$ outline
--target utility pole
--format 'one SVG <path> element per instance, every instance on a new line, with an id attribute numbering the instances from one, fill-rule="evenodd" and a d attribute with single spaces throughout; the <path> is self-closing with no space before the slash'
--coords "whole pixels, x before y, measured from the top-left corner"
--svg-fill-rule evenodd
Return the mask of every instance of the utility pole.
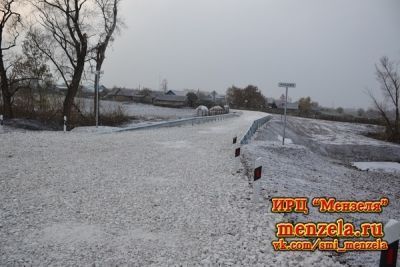
<path id="1" fill-rule="evenodd" d="M 282 145 L 284 145 L 284 144 L 286 133 L 287 116 L 287 107 L 288 91 L 288 87 L 286 87 L 285 101 L 284 116 L 284 128 L 283 132 Z"/>
<path id="2" fill-rule="evenodd" d="M 167 93 L 168 87 L 168 83 L 167 79 L 163 79 L 162 84 L 162 89 L 165 95 L 166 91 Z"/>
<path id="3" fill-rule="evenodd" d="M 96 128 L 98 128 L 99 122 L 99 93 L 100 75 L 105 73 L 103 72 L 105 71 L 101 71 L 97 70 L 91 72 L 95 74 L 95 105 L 95 116 Z"/>
<path id="4" fill-rule="evenodd" d="M 282 145 L 286 144 L 285 143 L 286 130 L 287 118 L 287 109 L 288 93 L 288 89 L 289 87 L 294 88 L 296 87 L 296 84 L 294 83 L 282 83 L 282 82 L 277 85 L 280 87 L 285 87 L 286 89 L 285 101 L 284 114 L 284 125 L 283 130 Z"/>

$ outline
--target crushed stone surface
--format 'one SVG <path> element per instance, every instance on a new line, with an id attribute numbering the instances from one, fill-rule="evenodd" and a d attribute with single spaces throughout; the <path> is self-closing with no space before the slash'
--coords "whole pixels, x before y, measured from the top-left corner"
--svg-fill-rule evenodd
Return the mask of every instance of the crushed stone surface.
<path id="1" fill-rule="evenodd" d="M 144 266 L 192 265 L 293 266 L 342 266 L 337 260 L 325 253 L 274 252 L 270 243 L 274 238 L 275 223 L 284 219 L 280 214 L 270 214 L 268 205 L 253 205 L 247 178 L 237 170 L 243 167 L 233 157 L 232 137 L 237 134 L 243 135 L 255 119 L 265 116 L 265 113 L 243 112 L 241 117 L 199 125 L 107 134 L 47 132 L 11 132 L 0 134 L 0 266 L 24 265 L 43 266 L 84 266 L 93 265 L 100 266 L 121 265 Z"/>

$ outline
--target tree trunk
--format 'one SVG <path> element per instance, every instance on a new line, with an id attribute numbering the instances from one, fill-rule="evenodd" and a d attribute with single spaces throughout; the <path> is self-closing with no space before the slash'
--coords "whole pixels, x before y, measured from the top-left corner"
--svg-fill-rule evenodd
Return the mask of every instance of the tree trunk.
<path id="1" fill-rule="evenodd" d="M 3 110 L 5 118 L 13 118 L 14 116 L 12 108 L 11 99 L 11 97 L 7 94 L 4 91 L 4 90 L 2 85 L 2 90 L 3 106 Z"/>
<path id="2" fill-rule="evenodd" d="M 81 47 L 80 52 L 77 58 L 77 62 L 72 81 L 68 88 L 66 97 L 65 98 L 63 108 L 63 116 L 67 116 L 67 121 L 70 122 L 71 118 L 72 108 L 74 103 L 74 99 L 78 91 L 80 84 L 80 83 L 84 69 L 85 62 L 87 51 L 87 40 L 83 40 L 82 43 Z"/>
<path id="3" fill-rule="evenodd" d="M 67 91 L 67 93 L 64 101 L 63 110 L 63 115 L 66 116 L 68 121 L 70 121 L 72 110 L 73 105 L 74 103 L 74 99 L 78 91 L 83 71 L 83 66 L 77 68 L 74 74 L 73 79 Z"/>
<path id="4" fill-rule="evenodd" d="M 9 86 L 6 71 L 3 64 L 2 55 L 0 55 L 0 77 L 2 94 L 3 104 L 3 111 L 5 118 L 13 118 L 12 104 L 11 102 L 12 96 L 9 91 Z"/>
<path id="5" fill-rule="evenodd" d="M 98 92 L 99 74 L 97 69 L 97 65 L 96 68 L 96 70 L 94 86 L 94 111 L 93 109 L 94 113 L 94 116 L 96 116 L 97 108 L 98 98 L 97 100 L 98 94 L 97 90 Z"/>
<path id="6" fill-rule="evenodd" d="M 395 131 L 394 135 L 394 139 L 396 139 L 393 141 L 399 142 L 400 140 L 400 122 L 399 109 L 398 104 L 397 102 L 396 111 L 396 116 L 394 126 L 395 129 L 393 130 Z"/>
<path id="7" fill-rule="evenodd" d="M 102 67 L 102 65 L 105 59 L 105 52 L 113 34 L 117 24 L 118 4 L 119 0 L 114 0 L 113 4 L 112 13 L 112 23 L 108 29 L 107 31 L 107 25 L 105 29 L 106 35 L 104 40 L 99 42 L 96 52 L 96 69 L 97 73 L 95 81 L 94 111 L 94 114 L 96 114 L 98 99 L 97 100 L 98 94 L 97 90 L 99 89 L 100 72 Z M 109 21 L 106 14 L 103 8 L 106 8 L 106 6 L 102 6 L 100 3 L 100 7 L 103 11 L 103 16 L 105 20 L 106 26 L 108 22 Z"/>
<path id="8" fill-rule="evenodd" d="M 99 82 L 100 73 L 102 66 L 103 63 L 105 59 L 105 53 L 108 42 L 106 38 L 106 40 L 107 42 L 104 42 L 98 45 L 100 46 L 97 47 L 96 56 L 96 77 L 94 87 L 94 93 L 95 91 L 94 98 L 94 114 L 96 114 L 98 100 L 97 102 L 97 95 L 98 95 L 97 91 L 99 88 Z"/>
<path id="9" fill-rule="evenodd" d="M 3 107 L 3 111 L 5 118 L 13 118 L 12 104 L 11 101 L 12 95 L 10 94 L 9 87 L 8 79 L 6 70 L 4 66 L 3 56 L 3 52 L 1 48 L 0 49 L 0 81 L 1 85 L 0 86 L 2 91 Z M 0 30 L 0 37 L 2 34 L 2 31 Z M 0 38 L 0 45 L 2 39 Z"/>
<path id="10" fill-rule="evenodd" d="M 64 101 L 63 108 L 63 115 L 67 117 L 68 122 L 70 121 L 71 117 L 71 113 L 74 100 L 76 93 L 74 94 L 71 92 L 72 84 L 71 87 L 68 89 L 67 94 Z"/>
<path id="11" fill-rule="evenodd" d="M 102 65 L 104 59 L 100 61 L 96 61 L 96 74 L 94 86 L 94 114 L 96 114 L 98 99 L 97 101 L 97 97 L 99 93 L 100 92 L 97 92 L 99 89 L 100 73 Z"/>

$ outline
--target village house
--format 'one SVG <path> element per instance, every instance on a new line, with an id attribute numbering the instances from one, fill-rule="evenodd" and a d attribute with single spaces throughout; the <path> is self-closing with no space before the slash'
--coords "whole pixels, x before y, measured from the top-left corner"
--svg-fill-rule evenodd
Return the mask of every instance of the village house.
<path id="1" fill-rule="evenodd" d="M 225 95 L 221 95 L 219 94 L 215 91 L 211 92 L 199 91 L 198 90 L 197 95 L 200 101 L 212 102 L 212 103 L 220 105 L 225 105 L 226 103 L 226 99 Z"/>
<path id="2" fill-rule="evenodd" d="M 131 89 L 119 88 L 114 88 L 103 98 L 116 101 L 133 101 L 134 99 L 135 90 Z"/>
<path id="3" fill-rule="evenodd" d="M 183 107 L 187 105 L 187 98 L 186 96 L 172 95 L 162 95 L 156 97 L 153 102 L 154 105 L 169 107 L 180 108 L 178 107 Z"/>
<path id="4" fill-rule="evenodd" d="M 86 84 L 87 85 L 82 85 L 79 87 L 78 96 L 83 97 L 92 97 L 94 94 L 94 85 Z M 64 84 L 57 84 L 59 85 L 54 85 L 53 89 L 54 91 L 62 94 L 66 94 L 68 90 L 68 87 Z M 99 93 L 102 94 L 102 92 L 107 92 L 108 89 L 103 85 L 100 85 L 99 88 Z"/>
<path id="5" fill-rule="evenodd" d="M 151 104 L 153 104 L 154 100 L 156 97 L 164 95 L 164 92 L 160 91 L 152 91 L 149 89 L 145 89 L 141 90 L 137 90 L 133 96 L 133 101 L 140 103 Z"/>
<path id="6" fill-rule="evenodd" d="M 186 97 L 187 95 L 190 91 L 183 91 L 173 90 L 169 90 L 164 94 L 167 95 L 182 96 Z"/>

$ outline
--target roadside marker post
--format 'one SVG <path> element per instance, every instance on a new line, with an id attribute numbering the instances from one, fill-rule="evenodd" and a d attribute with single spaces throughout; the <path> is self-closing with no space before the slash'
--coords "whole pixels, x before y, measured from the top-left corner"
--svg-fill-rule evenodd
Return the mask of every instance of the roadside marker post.
<path id="1" fill-rule="evenodd" d="M 235 148 L 235 158 L 240 157 L 241 151 L 240 146 L 239 146 Z"/>
<path id="2" fill-rule="evenodd" d="M 256 204 L 260 203 L 262 199 L 261 194 L 261 186 L 262 170 L 262 166 L 261 162 L 262 158 L 260 157 L 256 159 L 254 163 L 253 174 L 253 200 L 254 204 Z"/>
<path id="3" fill-rule="evenodd" d="M 3 121 L 3 115 L 0 115 L 0 126 L 3 126 L 4 122 Z"/>
<path id="4" fill-rule="evenodd" d="M 234 147 L 234 165 L 237 172 L 240 168 L 241 164 L 240 158 L 241 154 L 241 149 L 240 144 L 236 144 Z"/>
<path id="5" fill-rule="evenodd" d="M 63 131 L 66 132 L 67 130 L 67 118 L 68 117 L 64 116 L 64 120 Z"/>
<path id="6" fill-rule="evenodd" d="M 282 145 L 284 145 L 285 139 L 286 130 L 287 118 L 287 108 L 288 92 L 288 88 L 295 88 L 296 86 L 296 84 L 294 83 L 285 83 L 281 82 L 277 85 L 280 87 L 285 87 L 286 89 L 285 103 L 284 110 L 284 125 L 283 132 Z"/>
<path id="7" fill-rule="evenodd" d="M 389 249 L 381 252 L 380 263 L 379 267 L 396 267 L 398 252 L 399 247 L 400 231 L 400 222 L 392 219 L 390 219 L 386 225 L 384 227 L 384 231 L 385 235 L 384 239 L 389 245 Z"/>
<path id="8" fill-rule="evenodd" d="M 233 138 L 233 143 L 231 144 L 236 144 L 237 142 L 237 136 L 236 136 L 234 137 Z"/>

